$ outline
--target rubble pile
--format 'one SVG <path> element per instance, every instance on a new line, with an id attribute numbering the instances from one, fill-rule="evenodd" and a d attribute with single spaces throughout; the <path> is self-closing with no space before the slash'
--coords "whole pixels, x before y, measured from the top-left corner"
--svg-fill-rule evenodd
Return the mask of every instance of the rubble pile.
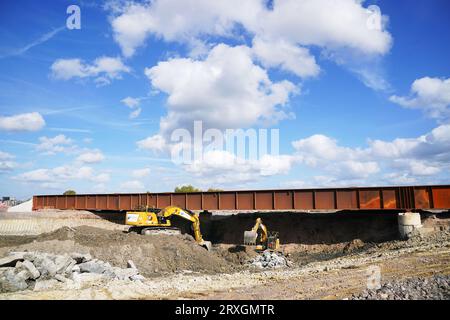
<path id="1" fill-rule="evenodd" d="M 266 251 L 265 251 L 258 255 L 253 259 L 250 262 L 251 265 L 260 268 L 279 268 L 289 266 L 289 262 L 281 253 Z"/>
<path id="2" fill-rule="evenodd" d="M 60 255 L 38 252 L 12 252 L 7 256 L 0 259 L 0 293 L 5 292 L 11 292 L 25 290 L 32 290 L 37 291 L 50 289 L 71 288 L 79 288 L 85 283 L 100 280 L 119 280 L 138 281 L 146 279 L 139 272 L 132 261 L 128 261 L 128 268 L 123 269 L 118 267 L 113 267 L 108 263 L 97 259 L 93 259 L 90 254 L 75 253 Z"/>
<path id="3" fill-rule="evenodd" d="M 361 294 L 352 296 L 352 299 L 357 300 L 446 300 L 450 299 L 450 276 L 442 275 L 435 275 L 429 278 L 417 277 L 399 281 L 395 281 L 384 283 L 378 290 L 364 290 Z"/>

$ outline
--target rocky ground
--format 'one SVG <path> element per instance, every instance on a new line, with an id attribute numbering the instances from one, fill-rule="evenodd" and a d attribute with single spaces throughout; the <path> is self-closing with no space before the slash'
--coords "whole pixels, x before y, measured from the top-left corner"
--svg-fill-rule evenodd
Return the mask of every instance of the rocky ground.
<path id="1" fill-rule="evenodd" d="M 52 232 L 31 236 L 0 236 L 0 299 L 236 299 L 449 299 L 450 253 L 450 233 L 446 230 L 424 237 L 418 237 L 405 241 L 397 240 L 378 243 L 364 242 L 358 239 L 336 244 L 287 244 L 282 246 L 282 254 L 268 253 L 259 254 L 250 248 L 242 246 L 218 244 L 209 252 L 197 245 L 190 235 L 173 236 L 163 235 L 145 237 L 120 231 L 81 226 L 76 228 L 64 227 Z M 380 271 L 380 288 L 367 290 L 372 268 Z M 19 285 L 11 290 L 11 282 L 18 280 Z"/>
<path id="2" fill-rule="evenodd" d="M 446 300 L 450 299 L 450 275 L 435 275 L 428 278 L 422 277 L 418 277 L 397 281 L 385 282 L 379 289 L 365 290 L 361 293 L 353 296 L 352 299 L 357 300 L 406 300 L 410 299 L 417 300 Z"/>
<path id="3" fill-rule="evenodd" d="M 105 281 L 118 279 L 123 280 L 140 281 L 146 279 L 139 272 L 132 261 L 128 261 L 128 268 L 125 269 L 112 266 L 107 262 L 92 258 L 90 254 L 84 254 L 76 253 L 60 255 L 56 255 L 39 252 L 12 252 L 7 256 L 0 259 L 0 293 L 27 290 L 40 291 L 59 288 L 62 289 L 79 289 L 85 283 L 96 281 Z"/>

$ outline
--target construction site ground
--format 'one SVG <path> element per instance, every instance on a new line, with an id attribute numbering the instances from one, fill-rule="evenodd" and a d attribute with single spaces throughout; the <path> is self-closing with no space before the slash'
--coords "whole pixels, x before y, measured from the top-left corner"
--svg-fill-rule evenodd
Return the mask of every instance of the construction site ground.
<path id="1" fill-rule="evenodd" d="M 239 244 L 216 242 L 210 252 L 199 246 L 189 234 L 144 236 L 124 232 L 125 227 L 117 223 L 102 221 L 76 224 L 64 222 L 55 230 L 38 234 L 28 231 L 21 235 L 0 235 L 0 259 L 12 252 L 26 251 L 41 252 L 56 254 L 87 253 L 116 267 L 126 268 L 128 260 L 132 260 L 145 280 L 139 281 L 112 280 L 87 283 L 80 288 L 52 289 L 35 291 L 29 290 L 0 293 L 0 299 L 232 299 L 351 299 L 364 296 L 373 267 L 380 269 L 381 285 L 411 279 L 431 279 L 437 275 L 449 280 L 450 272 L 450 236 L 447 219 L 434 219 L 439 227 L 429 234 L 415 237 L 406 241 L 392 238 L 370 241 L 362 232 L 360 237 L 344 241 L 327 241 L 315 243 L 282 243 L 282 252 L 289 262 L 287 267 L 272 269 L 260 269 L 249 263 L 258 254 L 253 249 Z M 449 286 L 439 285 L 440 294 L 450 298 Z M 386 294 L 383 298 L 397 298 Z"/>

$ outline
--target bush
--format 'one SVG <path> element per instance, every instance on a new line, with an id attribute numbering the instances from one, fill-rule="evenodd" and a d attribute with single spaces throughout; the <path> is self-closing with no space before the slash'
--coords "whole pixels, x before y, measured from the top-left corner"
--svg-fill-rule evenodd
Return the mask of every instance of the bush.
<path id="1" fill-rule="evenodd" d="M 188 193 L 197 192 L 201 192 L 201 190 L 196 188 L 191 185 L 183 185 L 185 186 L 176 187 L 175 189 L 175 193 Z"/>
<path id="2" fill-rule="evenodd" d="M 76 195 L 76 192 L 73 190 L 68 190 L 64 192 L 63 195 Z"/>

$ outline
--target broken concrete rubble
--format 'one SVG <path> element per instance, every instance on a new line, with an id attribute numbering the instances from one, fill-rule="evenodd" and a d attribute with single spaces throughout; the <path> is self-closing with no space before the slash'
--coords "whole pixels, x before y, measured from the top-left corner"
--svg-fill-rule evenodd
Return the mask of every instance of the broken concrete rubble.
<path id="1" fill-rule="evenodd" d="M 27 289 L 37 291 L 65 288 L 63 286 L 72 287 L 79 287 L 91 281 L 104 280 L 120 280 L 137 281 L 145 279 L 139 272 L 132 261 L 127 262 L 135 268 L 125 268 L 113 267 L 108 263 L 100 260 L 94 259 L 88 254 L 75 253 L 68 255 L 56 255 L 39 252 L 19 252 L 0 259 L 1 263 L 0 268 L 0 293 L 19 291 Z"/>
<path id="2" fill-rule="evenodd" d="M 0 267 L 8 267 L 15 266 L 15 264 L 19 261 L 23 261 L 24 259 L 24 254 L 16 253 L 14 253 L 9 256 L 2 258 L 0 258 Z"/>
<path id="3" fill-rule="evenodd" d="M 25 260 L 21 263 L 20 268 L 27 270 L 30 274 L 32 279 L 34 280 L 40 277 L 40 273 L 38 269 L 33 265 L 33 263 L 27 260 Z M 16 267 L 17 269 L 17 266 Z"/>
<path id="4" fill-rule="evenodd" d="M 277 268 L 289 266 L 289 261 L 280 253 L 267 251 L 263 251 L 260 255 L 256 256 L 253 260 L 250 261 L 250 264 L 256 267 L 261 268 Z"/>

